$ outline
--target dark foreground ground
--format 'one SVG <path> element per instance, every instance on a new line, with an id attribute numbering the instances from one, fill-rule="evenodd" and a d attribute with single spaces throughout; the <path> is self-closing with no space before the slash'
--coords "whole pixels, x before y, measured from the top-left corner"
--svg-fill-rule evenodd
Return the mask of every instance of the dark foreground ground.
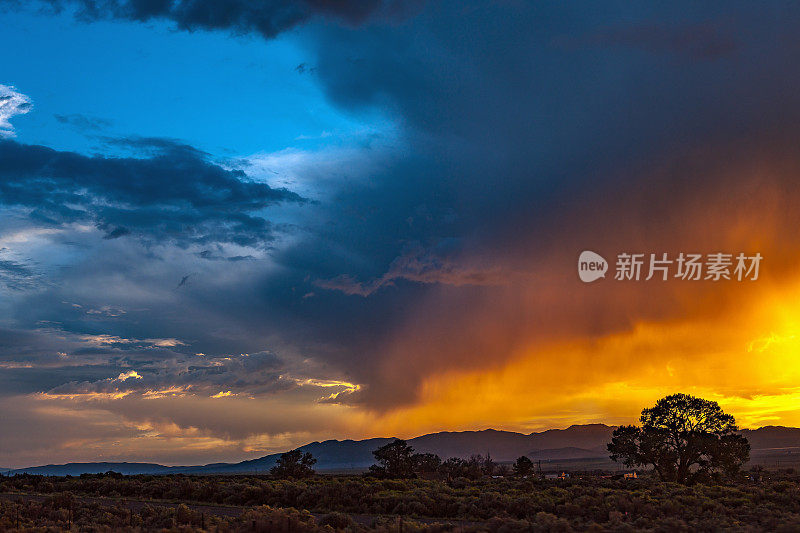
<path id="1" fill-rule="evenodd" d="M 0 479 L 0 530 L 51 531 L 261 531 L 265 532 L 350 531 L 466 531 L 800 531 L 800 477 L 790 472 L 771 473 L 758 481 L 744 481 L 729 485 L 699 485 L 687 487 L 644 479 L 614 480 L 588 476 L 564 480 L 498 479 L 436 481 L 432 480 L 380 480 L 354 476 L 321 476 L 299 481 L 272 480 L 265 476 L 139 476 L 97 475 L 67 478 L 28 476 Z"/>

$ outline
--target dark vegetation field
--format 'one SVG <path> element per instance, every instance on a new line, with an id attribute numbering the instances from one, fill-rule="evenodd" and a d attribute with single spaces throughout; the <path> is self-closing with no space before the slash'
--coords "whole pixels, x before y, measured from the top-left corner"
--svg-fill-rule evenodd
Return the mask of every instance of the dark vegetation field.
<path id="1" fill-rule="evenodd" d="M 62 478 L 23 475 L 0 480 L 0 529 L 108 531 L 116 530 L 259 531 L 451 531 L 800 531 L 800 476 L 786 470 L 736 484 L 687 486 L 646 478 L 617 480 L 589 477 L 560 480 L 518 479 L 391 480 L 360 476 L 317 476 L 300 480 L 280 480 L 262 476 L 148 476 L 90 475 Z"/>

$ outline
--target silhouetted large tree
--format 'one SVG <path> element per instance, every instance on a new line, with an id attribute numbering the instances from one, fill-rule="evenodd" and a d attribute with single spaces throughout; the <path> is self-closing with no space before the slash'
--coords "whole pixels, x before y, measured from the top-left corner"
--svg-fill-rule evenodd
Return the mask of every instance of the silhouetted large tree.
<path id="1" fill-rule="evenodd" d="M 284 453 L 278 458 L 276 465 L 269 471 L 272 475 L 282 478 L 301 478 L 310 476 L 314 474 L 313 465 L 317 462 L 310 452 L 303 452 L 298 449 Z"/>
<path id="2" fill-rule="evenodd" d="M 370 466 L 370 472 L 383 477 L 398 478 L 411 478 L 415 477 L 414 466 L 415 468 L 414 449 L 403 440 L 397 438 L 396 440 L 381 447 L 374 451 L 373 454 L 378 464 Z"/>
<path id="3" fill-rule="evenodd" d="M 732 475 L 739 471 L 741 465 L 749 459 L 750 446 L 746 438 L 736 433 L 738 429 L 734 417 L 723 412 L 717 403 L 683 394 L 674 394 L 659 400 L 654 407 L 643 410 L 640 418 L 641 426 L 622 426 L 615 430 L 608 448 L 611 459 L 630 467 L 651 465 L 662 480 L 688 484 L 720 474 Z"/>

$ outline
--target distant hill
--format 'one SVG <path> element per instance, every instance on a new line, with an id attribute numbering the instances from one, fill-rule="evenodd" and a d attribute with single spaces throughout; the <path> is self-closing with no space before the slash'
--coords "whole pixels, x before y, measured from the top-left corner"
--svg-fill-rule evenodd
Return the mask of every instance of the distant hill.
<path id="1" fill-rule="evenodd" d="M 772 449 L 795 448 L 800 447 L 800 428 L 796 428 L 780 426 L 766 426 L 753 430 L 742 430 L 742 434 L 749 440 L 752 449 Z"/>
<path id="2" fill-rule="evenodd" d="M 611 434 L 617 426 L 607 426 L 603 424 L 591 424 L 587 425 L 573 425 L 566 429 L 554 429 L 536 433 L 527 434 L 489 429 L 481 431 L 442 432 L 425 435 L 408 441 L 417 451 L 435 453 L 444 458 L 451 457 L 459 457 L 466 458 L 474 454 L 490 454 L 497 461 L 512 461 L 522 455 L 541 455 L 541 450 L 556 450 L 562 448 L 577 448 L 590 450 L 588 457 L 595 457 L 605 455 L 605 446 L 610 440 Z"/>
<path id="3" fill-rule="evenodd" d="M 456 457 L 467 458 L 473 454 L 490 455 L 497 461 L 512 461 L 522 455 L 544 462 L 558 462 L 562 465 L 583 463 L 601 466 L 609 462 L 606 446 L 615 427 L 602 424 L 588 424 L 527 434 L 489 429 L 479 431 L 441 432 L 424 435 L 407 441 L 416 451 L 434 453 L 443 458 Z M 82 473 L 99 473 L 111 470 L 125 474 L 157 474 L 180 473 L 194 474 L 266 472 L 274 465 L 280 454 L 273 454 L 237 463 L 216 463 L 205 465 L 171 467 L 148 463 L 109 462 L 38 466 L 13 470 L 3 470 L 4 473 L 24 473 L 51 475 L 78 475 Z M 316 468 L 321 471 L 365 469 L 374 462 L 372 451 L 395 438 L 372 438 L 363 440 L 330 440 L 306 444 L 299 449 L 312 453 L 317 460 Z M 768 426 L 758 429 L 741 431 L 751 442 L 753 459 L 780 457 L 800 453 L 800 428 Z"/>
<path id="4" fill-rule="evenodd" d="M 113 471 L 128 474 L 160 474 L 169 473 L 170 468 L 162 465 L 149 463 L 109 462 L 98 462 L 94 463 L 70 463 L 62 465 L 49 465 L 32 467 L 21 469 L 15 469 L 3 470 L 3 473 L 22 473 L 63 476 L 70 475 L 79 475 L 83 473 L 104 473 L 109 471 Z"/>
<path id="5" fill-rule="evenodd" d="M 336 470 L 363 469 L 374 463 L 372 451 L 394 440 L 394 438 L 373 438 L 357 441 L 351 440 L 315 442 L 301 446 L 300 450 L 310 452 L 317 460 L 316 469 L 321 470 Z M 222 463 L 197 467 L 178 467 L 189 473 L 223 473 L 264 472 L 274 466 L 280 454 L 278 453 L 265 456 L 261 458 L 230 464 Z"/>
<path id="6" fill-rule="evenodd" d="M 471 455 L 478 454 L 485 455 L 489 453 L 496 460 L 508 460 L 513 459 L 530 451 L 532 446 L 531 436 L 520 433 L 488 429 L 481 431 L 443 432 L 430 434 L 410 439 L 409 444 L 414 447 L 416 451 L 423 453 L 434 453 L 444 458 L 455 457 L 467 458 Z"/>

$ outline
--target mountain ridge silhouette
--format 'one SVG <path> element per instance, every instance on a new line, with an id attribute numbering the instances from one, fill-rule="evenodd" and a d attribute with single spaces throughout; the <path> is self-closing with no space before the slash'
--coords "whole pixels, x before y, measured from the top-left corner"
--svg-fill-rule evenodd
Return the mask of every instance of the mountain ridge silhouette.
<path id="1" fill-rule="evenodd" d="M 474 454 L 489 455 L 496 461 L 512 461 L 523 454 L 534 460 L 551 461 L 573 461 L 589 459 L 610 464 L 606 447 L 616 426 L 599 424 L 576 424 L 563 429 L 550 429 L 539 432 L 525 433 L 493 429 L 435 432 L 408 439 L 408 443 L 419 453 L 435 453 L 444 459 L 451 457 L 466 458 Z M 54 464 L 2 470 L 6 474 L 79 475 L 85 473 L 103 473 L 111 470 L 124 474 L 179 474 L 264 473 L 274 466 L 280 452 L 257 458 L 233 463 L 222 462 L 189 466 L 166 466 L 155 463 L 125 462 L 75 462 L 58 465 Z M 316 441 L 300 446 L 300 450 L 311 452 L 317 460 L 316 468 L 321 471 L 366 469 L 373 461 L 372 451 L 385 444 L 393 441 L 396 437 L 377 437 L 358 440 L 353 439 Z M 780 451 L 800 453 L 800 428 L 781 426 L 766 426 L 755 429 L 745 429 L 740 432 L 748 438 L 755 456 Z"/>

